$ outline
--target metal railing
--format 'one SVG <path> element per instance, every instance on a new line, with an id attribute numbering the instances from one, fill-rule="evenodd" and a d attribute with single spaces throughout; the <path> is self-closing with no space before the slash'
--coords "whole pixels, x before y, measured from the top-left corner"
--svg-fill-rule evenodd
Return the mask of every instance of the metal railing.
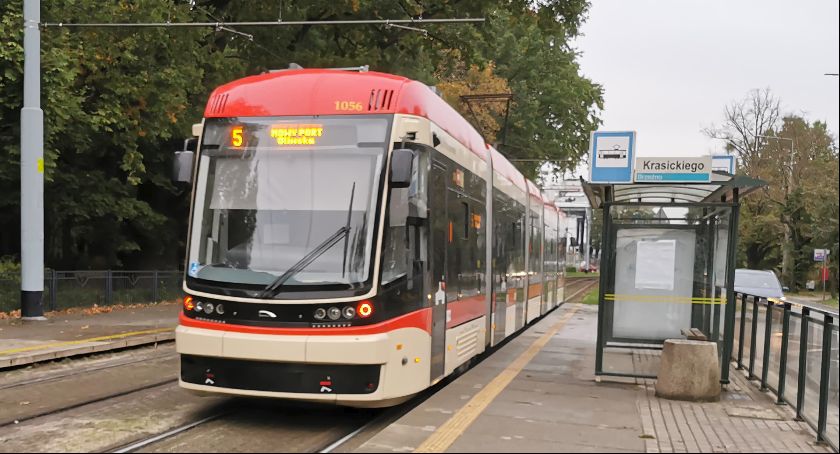
<path id="1" fill-rule="evenodd" d="M 838 312 L 819 307 L 788 302 L 772 302 L 767 299 L 739 293 L 736 297 L 735 347 L 732 355 L 738 370 L 746 370 L 749 379 L 760 382 L 760 390 L 774 392 L 780 405 L 788 404 L 795 408 L 797 420 L 805 420 L 816 432 L 818 441 L 828 443 L 836 453 L 838 449 L 838 425 L 840 421 L 840 404 L 838 394 Z"/>
<path id="2" fill-rule="evenodd" d="M 104 306 L 118 304 L 130 304 L 156 302 L 180 297 L 183 271 L 171 270 L 131 270 L 127 271 L 101 270 L 87 270 L 67 271 L 45 270 L 43 303 L 45 311 L 58 310 L 73 307 L 90 307 L 94 305 Z M 0 311 L 10 311 L 20 308 L 20 273 L 1 273 L 0 278 Z"/>

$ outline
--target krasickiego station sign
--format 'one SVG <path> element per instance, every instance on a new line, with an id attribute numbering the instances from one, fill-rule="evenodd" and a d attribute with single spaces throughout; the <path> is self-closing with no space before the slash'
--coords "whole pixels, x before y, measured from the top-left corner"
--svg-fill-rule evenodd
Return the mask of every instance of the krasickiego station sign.
<path id="1" fill-rule="evenodd" d="M 713 163 L 713 156 L 695 157 L 637 157 L 635 148 L 636 136 L 635 131 L 596 131 L 591 134 L 590 145 L 590 182 L 596 184 L 668 183 L 708 183 L 712 181 Z M 729 173 L 734 172 L 734 162 L 729 160 Z"/>
<path id="2" fill-rule="evenodd" d="M 712 156 L 691 158 L 658 157 L 650 158 L 636 158 L 634 173 L 634 182 L 645 183 L 665 182 L 669 183 L 680 182 L 689 182 L 702 183 L 711 181 L 712 167 Z"/>

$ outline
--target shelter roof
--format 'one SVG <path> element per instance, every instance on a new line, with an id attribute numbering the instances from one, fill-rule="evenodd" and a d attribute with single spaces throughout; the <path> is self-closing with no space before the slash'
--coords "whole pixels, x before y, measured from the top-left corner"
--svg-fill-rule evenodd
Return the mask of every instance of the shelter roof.
<path id="1" fill-rule="evenodd" d="M 728 202 L 732 200 L 733 190 L 738 188 L 740 198 L 766 185 L 766 182 L 743 175 L 732 175 L 725 172 L 715 171 L 712 175 L 712 181 L 708 183 L 644 183 L 622 184 L 593 184 L 581 179 L 583 190 L 593 208 L 601 208 L 605 202 L 626 204 L 651 203 L 666 205 L 673 204 L 695 204 Z"/>

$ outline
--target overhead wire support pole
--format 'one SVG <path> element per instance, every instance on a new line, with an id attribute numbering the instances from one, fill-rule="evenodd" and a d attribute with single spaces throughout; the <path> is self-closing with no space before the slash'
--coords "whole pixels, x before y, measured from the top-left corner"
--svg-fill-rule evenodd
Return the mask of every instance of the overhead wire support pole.
<path id="1" fill-rule="evenodd" d="M 40 0 L 24 0 L 23 9 L 24 25 L 24 92 L 23 107 L 21 111 L 21 154 L 20 158 L 21 196 L 21 316 L 23 320 L 45 320 L 43 306 L 44 272 L 44 208 L 43 112 L 40 105 L 40 31 L 38 25 L 40 21 Z"/>

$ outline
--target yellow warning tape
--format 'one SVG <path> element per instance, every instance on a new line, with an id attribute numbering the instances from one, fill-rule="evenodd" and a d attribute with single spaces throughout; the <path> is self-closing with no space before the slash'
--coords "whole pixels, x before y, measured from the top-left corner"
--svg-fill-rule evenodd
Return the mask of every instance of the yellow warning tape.
<path id="1" fill-rule="evenodd" d="M 688 297 L 661 295 L 640 295 L 618 294 L 605 294 L 604 299 L 607 301 L 634 302 L 645 303 L 666 303 L 689 304 L 703 304 L 718 305 L 726 303 L 726 297 L 716 298 Z"/>
<path id="2" fill-rule="evenodd" d="M 113 335 L 103 336 L 79 340 L 45 344 L 0 351 L 0 356 L 23 352 L 47 349 L 80 344 L 118 339 L 123 338 L 140 335 L 155 334 L 171 331 L 175 328 L 170 327 L 164 328 L 147 330 L 130 332 Z"/>

